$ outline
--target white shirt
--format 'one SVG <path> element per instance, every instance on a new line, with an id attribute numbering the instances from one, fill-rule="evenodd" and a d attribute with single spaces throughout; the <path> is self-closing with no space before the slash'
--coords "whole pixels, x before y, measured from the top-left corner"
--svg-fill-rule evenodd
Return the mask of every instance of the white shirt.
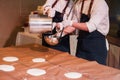
<path id="1" fill-rule="evenodd" d="M 107 35 L 109 30 L 109 9 L 107 4 L 106 4 L 105 0 L 94 0 L 93 5 L 91 11 L 90 15 L 91 14 L 90 20 L 87 22 L 86 22 L 89 32 L 92 32 L 96 30 L 103 34 L 103 35 Z M 80 18 L 81 1 L 82 0 L 79 0 L 76 4 L 75 9 L 74 10 L 75 14 L 73 14 L 73 19 L 75 19 L 76 18 L 78 22 Z M 87 14 L 89 6 L 91 0 L 85 0 L 84 4 L 83 13 L 86 14 Z"/>
<path id="2" fill-rule="evenodd" d="M 53 8 L 54 10 L 59 12 L 62 13 L 64 8 L 65 8 L 66 5 L 68 1 L 66 0 L 58 0 L 58 1 L 54 7 Z M 69 12 L 72 6 L 73 2 L 74 1 L 70 0 L 70 2 L 67 8 L 66 9 L 64 17 L 66 17 L 67 14 L 69 14 Z M 52 6 L 56 0 L 47 0 L 45 4 L 44 3 L 44 7 L 47 6 L 53 7 Z M 70 16 L 71 16 L 71 15 L 70 14 Z"/>

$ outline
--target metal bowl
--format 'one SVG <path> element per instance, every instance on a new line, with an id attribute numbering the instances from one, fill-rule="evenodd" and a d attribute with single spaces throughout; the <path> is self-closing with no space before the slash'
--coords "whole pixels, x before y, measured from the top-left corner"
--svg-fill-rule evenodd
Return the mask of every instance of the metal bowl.
<path id="1" fill-rule="evenodd" d="M 59 41 L 58 37 L 57 37 L 53 35 L 48 35 L 50 36 L 45 36 L 44 38 L 47 44 L 52 45 L 53 46 L 58 44 L 59 42 Z"/>

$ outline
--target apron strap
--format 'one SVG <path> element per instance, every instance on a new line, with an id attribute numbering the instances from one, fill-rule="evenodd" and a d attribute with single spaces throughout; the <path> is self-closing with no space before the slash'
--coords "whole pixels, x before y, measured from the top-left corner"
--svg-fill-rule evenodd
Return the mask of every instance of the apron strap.
<path id="1" fill-rule="evenodd" d="M 72 7 L 71 7 L 69 12 L 67 16 L 67 19 L 70 14 L 72 10 L 75 6 L 75 4 L 76 4 L 78 0 L 74 0 Z"/>
<path id="2" fill-rule="evenodd" d="M 94 0 L 91 0 L 88 11 L 88 15 L 90 18 L 90 14 L 91 10 Z M 84 1 L 86 0 L 83 0 L 82 3 L 81 7 L 80 14 L 82 14 L 84 5 Z"/>
<path id="3" fill-rule="evenodd" d="M 91 0 L 88 12 L 88 16 L 90 17 L 90 14 L 91 10 L 94 0 Z"/>
<path id="4" fill-rule="evenodd" d="M 84 1 L 86 0 L 83 0 L 82 3 L 80 13 L 81 16 L 83 9 L 84 5 Z"/>
<path id="5" fill-rule="evenodd" d="M 66 9 L 68 6 L 70 2 L 70 0 L 66 0 L 68 1 L 65 7 L 62 12 L 64 14 L 66 10 Z"/>
<path id="6" fill-rule="evenodd" d="M 54 7 L 59 0 L 56 0 L 52 5 L 52 9 Z"/>
<path id="7" fill-rule="evenodd" d="M 68 5 L 70 1 L 71 0 L 65 0 L 68 1 L 62 12 L 64 14 Z M 52 8 L 56 5 L 59 0 L 57 0 L 53 3 Z"/>

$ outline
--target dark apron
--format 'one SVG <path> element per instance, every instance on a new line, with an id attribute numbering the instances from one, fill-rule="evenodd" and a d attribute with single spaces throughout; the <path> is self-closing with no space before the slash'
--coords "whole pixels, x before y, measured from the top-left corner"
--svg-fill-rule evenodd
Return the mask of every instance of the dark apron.
<path id="1" fill-rule="evenodd" d="M 59 44 L 58 44 L 54 46 L 52 46 L 46 43 L 44 39 L 44 35 L 46 35 L 44 32 L 42 35 L 42 45 L 44 45 L 44 46 L 58 50 L 66 52 L 69 52 L 70 54 L 70 46 L 69 39 L 69 35 L 67 35 L 61 38 Z M 62 13 L 56 11 L 55 16 L 54 18 L 53 16 L 53 22 L 57 22 L 55 23 L 62 22 L 63 21 L 63 17 Z M 54 28 L 52 32 L 52 34 L 55 34 L 56 33 L 56 29 Z"/>
<path id="2" fill-rule="evenodd" d="M 101 64 L 105 64 L 104 65 L 106 64 L 107 52 L 106 45 L 105 36 L 101 34 L 101 33 L 96 30 L 91 33 L 84 31 L 80 31 L 79 34 L 78 38 L 76 39 L 78 39 L 76 55 L 77 57 L 86 59 L 92 61 L 96 61 Z M 89 17 L 87 15 L 83 14 L 82 14 L 81 18 L 81 22 L 88 22 L 89 21 Z"/>

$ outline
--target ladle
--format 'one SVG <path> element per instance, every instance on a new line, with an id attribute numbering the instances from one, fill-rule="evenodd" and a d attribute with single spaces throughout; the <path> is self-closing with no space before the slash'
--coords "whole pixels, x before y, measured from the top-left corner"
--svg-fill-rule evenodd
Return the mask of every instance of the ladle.
<path id="1" fill-rule="evenodd" d="M 64 28 L 63 28 L 60 33 L 60 36 L 57 36 L 56 34 L 45 36 L 44 38 L 47 44 L 52 45 L 53 46 L 58 44 L 59 43 L 63 33 Z"/>

